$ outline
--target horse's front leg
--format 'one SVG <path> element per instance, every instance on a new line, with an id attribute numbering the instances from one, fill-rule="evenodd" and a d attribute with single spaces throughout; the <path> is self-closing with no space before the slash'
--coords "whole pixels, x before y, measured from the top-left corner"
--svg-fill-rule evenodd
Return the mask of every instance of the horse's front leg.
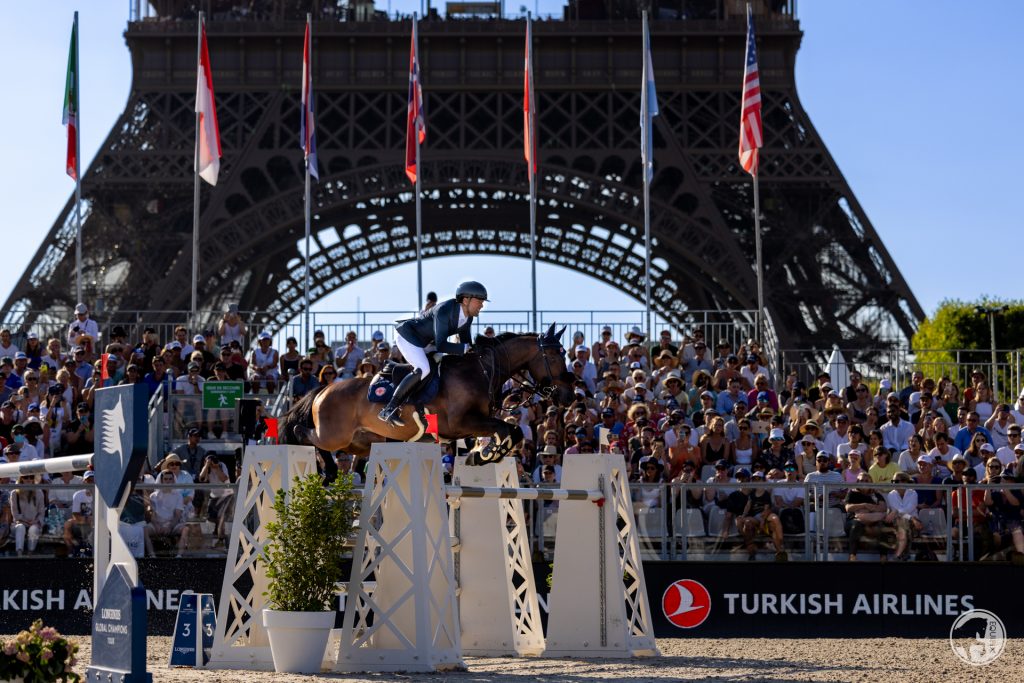
<path id="1" fill-rule="evenodd" d="M 499 461 L 506 456 L 524 440 L 524 433 L 518 425 L 513 425 L 498 419 L 484 416 L 468 415 L 462 419 L 462 425 L 476 435 L 491 435 L 491 441 L 473 457 L 472 453 L 467 463 L 473 465 L 481 465 Z"/>

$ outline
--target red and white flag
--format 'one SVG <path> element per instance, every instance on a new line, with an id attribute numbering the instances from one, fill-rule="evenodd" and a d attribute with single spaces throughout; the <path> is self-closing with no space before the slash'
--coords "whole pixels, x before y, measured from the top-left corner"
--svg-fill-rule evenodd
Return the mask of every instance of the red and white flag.
<path id="1" fill-rule="evenodd" d="M 761 99 L 754 27 L 751 8 L 748 3 L 747 10 L 748 26 L 744 80 L 741 104 L 741 117 L 739 143 L 739 160 L 744 170 L 753 176 L 757 175 L 759 156 L 759 150 L 763 145 L 763 131 L 761 115 Z"/>
<path id="2" fill-rule="evenodd" d="M 537 168 L 536 117 L 536 99 L 534 94 L 532 48 L 532 21 L 528 14 L 526 25 L 526 36 L 524 66 L 524 99 L 523 103 L 524 123 L 524 156 L 528 166 L 528 173 L 536 176 Z"/>
<path id="3" fill-rule="evenodd" d="M 411 41 L 407 119 L 407 135 L 405 161 L 405 172 L 411 182 L 415 183 L 419 170 L 417 166 L 417 152 L 418 146 L 424 143 L 426 136 L 426 129 L 423 108 L 423 99 L 417 50 L 417 22 L 414 16 Z"/>
<path id="4" fill-rule="evenodd" d="M 210 63 L 204 23 L 200 25 L 200 59 L 197 72 L 197 85 L 195 111 L 199 116 L 197 132 L 197 155 L 195 161 L 195 169 L 199 176 L 212 185 L 216 185 L 220 166 L 221 149 Z"/>

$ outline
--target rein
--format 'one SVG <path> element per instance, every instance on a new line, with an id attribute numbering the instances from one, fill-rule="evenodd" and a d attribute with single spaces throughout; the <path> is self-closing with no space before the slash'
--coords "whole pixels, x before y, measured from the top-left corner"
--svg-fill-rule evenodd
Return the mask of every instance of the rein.
<path id="1" fill-rule="evenodd" d="M 542 342 L 543 336 L 537 335 L 537 345 L 543 359 L 547 376 L 547 385 L 538 386 L 532 382 L 518 379 L 512 367 L 508 351 L 505 347 L 505 342 L 499 342 L 493 346 L 485 347 L 493 352 L 488 357 L 490 368 L 484 363 L 484 354 L 477 354 L 478 361 L 483 372 L 488 381 L 488 391 L 491 413 L 501 404 L 501 386 L 505 383 L 499 379 L 502 371 L 499 353 L 504 356 L 504 364 L 507 368 L 509 379 L 521 389 L 528 391 L 530 395 L 536 393 L 547 399 L 555 392 L 554 376 L 550 366 L 550 361 L 545 352 L 546 347 Z M 530 401 L 528 395 L 510 407 L 518 408 Z"/>

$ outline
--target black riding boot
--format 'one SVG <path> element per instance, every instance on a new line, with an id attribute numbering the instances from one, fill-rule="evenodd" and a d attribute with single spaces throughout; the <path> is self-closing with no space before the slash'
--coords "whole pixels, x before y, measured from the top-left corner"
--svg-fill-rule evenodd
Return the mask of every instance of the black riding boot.
<path id="1" fill-rule="evenodd" d="M 379 413 L 379 417 L 382 421 L 387 422 L 396 427 L 401 427 L 406 424 L 400 419 L 400 410 L 406 399 L 412 392 L 419 383 L 421 378 L 421 371 L 417 369 L 405 376 L 396 388 L 390 401 L 386 407 Z"/>

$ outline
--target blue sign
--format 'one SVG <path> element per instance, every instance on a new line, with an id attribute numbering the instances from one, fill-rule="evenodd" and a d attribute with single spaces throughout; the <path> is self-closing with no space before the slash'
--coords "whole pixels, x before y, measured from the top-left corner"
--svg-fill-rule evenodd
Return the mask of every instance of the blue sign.
<path id="1" fill-rule="evenodd" d="M 96 426 L 94 444 L 93 466 L 98 494 L 109 508 L 115 508 L 120 504 L 123 496 L 129 485 L 136 481 L 146 460 L 148 445 L 148 395 L 143 385 L 123 385 L 99 389 L 95 394 L 95 413 Z"/>
<path id="2" fill-rule="evenodd" d="M 216 610 L 212 594 L 184 593 L 180 598 L 169 664 L 170 667 L 179 666 L 202 667 L 209 662 L 213 644 L 216 621 Z"/>
<path id="3" fill-rule="evenodd" d="M 146 670 L 146 641 L 147 629 L 146 618 L 145 589 L 141 586 L 134 586 L 123 565 L 114 564 L 102 588 L 94 609 L 92 632 L 92 664 L 87 670 L 87 680 L 108 680 L 108 674 L 112 679 L 126 683 L 151 683 L 152 677 Z"/>

